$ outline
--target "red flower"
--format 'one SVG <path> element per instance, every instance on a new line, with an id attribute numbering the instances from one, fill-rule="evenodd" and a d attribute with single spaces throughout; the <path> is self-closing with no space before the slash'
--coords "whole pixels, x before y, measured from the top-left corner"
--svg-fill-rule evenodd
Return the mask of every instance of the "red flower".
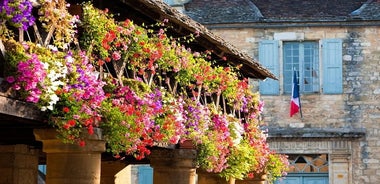
<path id="1" fill-rule="evenodd" d="M 107 50 L 111 49 L 110 48 L 110 45 L 109 45 L 107 40 L 105 39 L 103 40 L 102 41 L 102 47 Z"/>
<path id="2" fill-rule="evenodd" d="M 94 133 L 93 126 L 91 124 L 90 127 L 89 125 L 87 129 L 89 134 L 92 135 Z"/>
<path id="3" fill-rule="evenodd" d="M 110 62 L 111 60 L 111 58 L 107 57 L 105 59 L 106 62 Z"/>
<path id="4" fill-rule="evenodd" d="M 93 119 L 91 118 L 87 119 L 86 119 L 84 124 L 87 126 L 91 125 L 93 123 Z"/>
<path id="5" fill-rule="evenodd" d="M 66 124 L 62 126 L 64 127 L 63 128 L 67 130 L 71 127 L 67 124 Z"/>
<path id="6" fill-rule="evenodd" d="M 166 38 L 166 35 L 162 34 L 163 35 L 159 35 L 159 39 L 162 40 Z"/>
<path id="7" fill-rule="evenodd" d="M 67 113 L 71 110 L 67 107 L 63 107 L 63 112 L 65 113 Z"/>
<path id="8" fill-rule="evenodd" d="M 72 127 L 73 125 L 74 127 L 76 123 L 75 120 L 71 119 L 69 120 L 68 120 L 67 124 L 71 126 Z"/>
<path id="9" fill-rule="evenodd" d="M 85 141 L 81 140 L 79 142 L 79 146 L 84 147 L 85 145 Z"/>
<path id="10" fill-rule="evenodd" d="M 104 39 L 109 42 L 113 41 L 116 37 L 116 36 L 115 32 L 111 30 L 110 32 L 109 30 L 108 34 L 107 32 Z"/>
<path id="11" fill-rule="evenodd" d="M 129 25 L 131 21 L 128 19 L 126 19 L 123 24 L 124 26 L 128 26 Z"/>
<path id="12" fill-rule="evenodd" d="M 98 61 L 98 65 L 101 66 L 105 63 L 103 60 L 99 59 Z"/>
<path id="13" fill-rule="evenodd" d="M 254 174 L 251 172 L 252 173 L 248 173 L 248 178 L 253 179 L 254 178 Z"/>
<path id="14" fill-rule="evenodd" d="M 139 53 L 135 53 L 134 52 L 133 57 L 136 58 L 140 57 L 140 54 Z"/>
<path id="15" fill-rule="evenodd" d="M 142 50 L 147 53 L 151 52 L 150 51 L 150 49 L 148 48 L 143 48 Z"/>

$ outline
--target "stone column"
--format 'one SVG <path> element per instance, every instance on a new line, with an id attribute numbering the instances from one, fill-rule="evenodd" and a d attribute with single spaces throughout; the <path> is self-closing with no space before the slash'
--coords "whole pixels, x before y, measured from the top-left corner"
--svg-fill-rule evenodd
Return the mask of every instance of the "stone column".
<path id="1" fill-rule="evenodd" d="M 345 152 L 341 153 L 340 153 L 335 152 L 330 155 L 330 164 L 329 171 L 330 176 L 329 176 L 331 184 L 336 184 L 347 183 L 347 184 L 351 183 L 351 179 L 350 178 L 351 174 L 350 165 L 351 164 L 350 159 L 350 154 Z"/>
<path id="2" fill-rule="evenodd" d="M 93 135 L 89 135 L 86 140 L 86 145 L 82 147 L 76 144 L 66 144 L 64 143 L 56 137 L 56 131 L 53 129 L 37 129 L 33 131 L 37 140 L 42 141 L 43 145 L 43 150 L 46 154 L 47 159 L 46 163 L 47 167 L 46 183 L 49 184 L 100 184 L 101 162 L 101 153 L 105 151 L 105 143 L 102 139 L 100 129 L 96 129 Z"/>
<path id="3" fill-rule="evenodd" d="M 105 161 L 101 163 L 101 184 L 115 184 L 116 176 L 119 172 L 123 170 L 126 166 L 125 164 L 120 162 L 121 161 Z M 126 179 L 128 178 L 124 177 L 121 177 L 118 179 L 123 181 L 121 182 L 127 183 Z"/>
<path id="4" fill-rule="evenodd" d="M 38 162 L 39 150 L 34 149 L 27 145 L 23 145 L 20 144 L 16 145 L 0 145 L 0 184 L 37 184 L 38 174 Z"/>
<path id="5" fill-rule="evenodd" d="M 153 169 L 153 183 L 156 184 L 196 184 L 196 169 L 195 165 L 196 151 L 195 149 L 157 149 L 152 151 L 151 155 L 149 156 L 150 164 Z"/>

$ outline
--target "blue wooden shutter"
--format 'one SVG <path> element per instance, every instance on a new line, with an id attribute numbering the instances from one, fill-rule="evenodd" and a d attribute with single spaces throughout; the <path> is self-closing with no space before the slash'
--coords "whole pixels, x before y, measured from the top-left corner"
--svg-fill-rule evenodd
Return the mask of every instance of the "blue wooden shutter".
<path id="1" fill-rule="evenodd" d="M 279 62 L 278 45 L 278 41 L 276 40 L 267 40 L 259 42 L 259 62 L 266 68 L 272 72 L 275 76 L 279 76 Z M 280 81 L 267 78 L 265 81 L 260 81 L 259 87 L 260 91 L 260 94 L 265 95 L 279 95 L 279 82 Z"/>
<path id="2" fill-rule="evenodd" d="M 322 41 L 322 52 L 323 74 L 323 93 L 328 94 L 340 94 L 343 92 L 342 69 L 342 40 L 338 39 L 326 39 Z"/>

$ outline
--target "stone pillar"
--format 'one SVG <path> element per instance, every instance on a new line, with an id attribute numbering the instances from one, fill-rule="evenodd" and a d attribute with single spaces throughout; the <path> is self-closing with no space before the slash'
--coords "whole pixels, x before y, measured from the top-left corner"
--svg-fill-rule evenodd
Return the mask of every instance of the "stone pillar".
<path id="1" fill-rule="evenodd" d="M 196 166 L 195 168 L 196 150 L 194 149 L 157 149 L 152 151 L 151 155 L 149 156 L 150 164 L 153 169 L 153 183 L 156 184 L 196 184 Z"/>
<path id="2" fill-rule="evenodd" d="M 0 184 L 37 184 L 38 176 L 38 162 L 39 150 L 33 149 L 27 145 L 23 145 L 20 144 L 16 145 L 0 145 Z"/>
<path id="3" fill-rule="evenodd" d="M 115 184 L 116 176 L 119 172 L 123 170 L 126 166 L 125 164 L 120 162 L 121 161 L 105 161 L 101 163 L 101 184 Z M 118 181 L 119 180 L 122 180 L 122 182 L 127 183 L 126 178 L 124 177 L 119 177 Z"/>
<path id="4" fill-rule="evenodd" d="M 351 179 L 350 178 L 351 174 L 350 165 L 351 164 L 350 159 L 350 154 L 348 153 L 335 153 L 337 152 L 330 154 L 330 164 L 329 171 L 330 177 L 329 175 L 330 181 L 329 183 L 334 184 L 339 184 L 343 183 L 347 184 L 351 183 Z"/>
<path id="5" fill-rule="evenodd" d="M 47 168 L 46 183 L 49 184 L 100 184 L 101 162 L 101 153 L 105 151 L 105 143 L 102 139 L 100 129 L 96 129 L 93 135 L 89 135 L 86 140 L 86 145 L 82 147 L 76 144 L 66 144 L 64 143 L 56 137 L 56 131 L 52 129 L 37 129 L 33 131 L 37 140 L 42 141 L 43 145 L 43 152 L 45 152 L 47 157 L 46 162 Z"/>

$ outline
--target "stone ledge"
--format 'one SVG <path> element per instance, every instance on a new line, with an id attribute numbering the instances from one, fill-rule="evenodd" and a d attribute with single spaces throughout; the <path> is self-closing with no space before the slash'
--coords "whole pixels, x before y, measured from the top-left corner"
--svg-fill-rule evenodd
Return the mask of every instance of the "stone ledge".
<path id="1" fill-rule="evenodd" d="M 268 138 L 360 138 L 365 136 L 366 132 L 367 131 L 363 128 L 359 128 L 355 129 L 351 128 L 278 128 L 268 127 Z"/>
<path id="2" fill-rule="evenodd" d="M 38 121 L 43 121 L 44 116 L 42 112 L 33 104 L 18 100 L 7 97 L 0 93 L 0 114 L 4 114 L 10 116 L 26 119 Z"/>

